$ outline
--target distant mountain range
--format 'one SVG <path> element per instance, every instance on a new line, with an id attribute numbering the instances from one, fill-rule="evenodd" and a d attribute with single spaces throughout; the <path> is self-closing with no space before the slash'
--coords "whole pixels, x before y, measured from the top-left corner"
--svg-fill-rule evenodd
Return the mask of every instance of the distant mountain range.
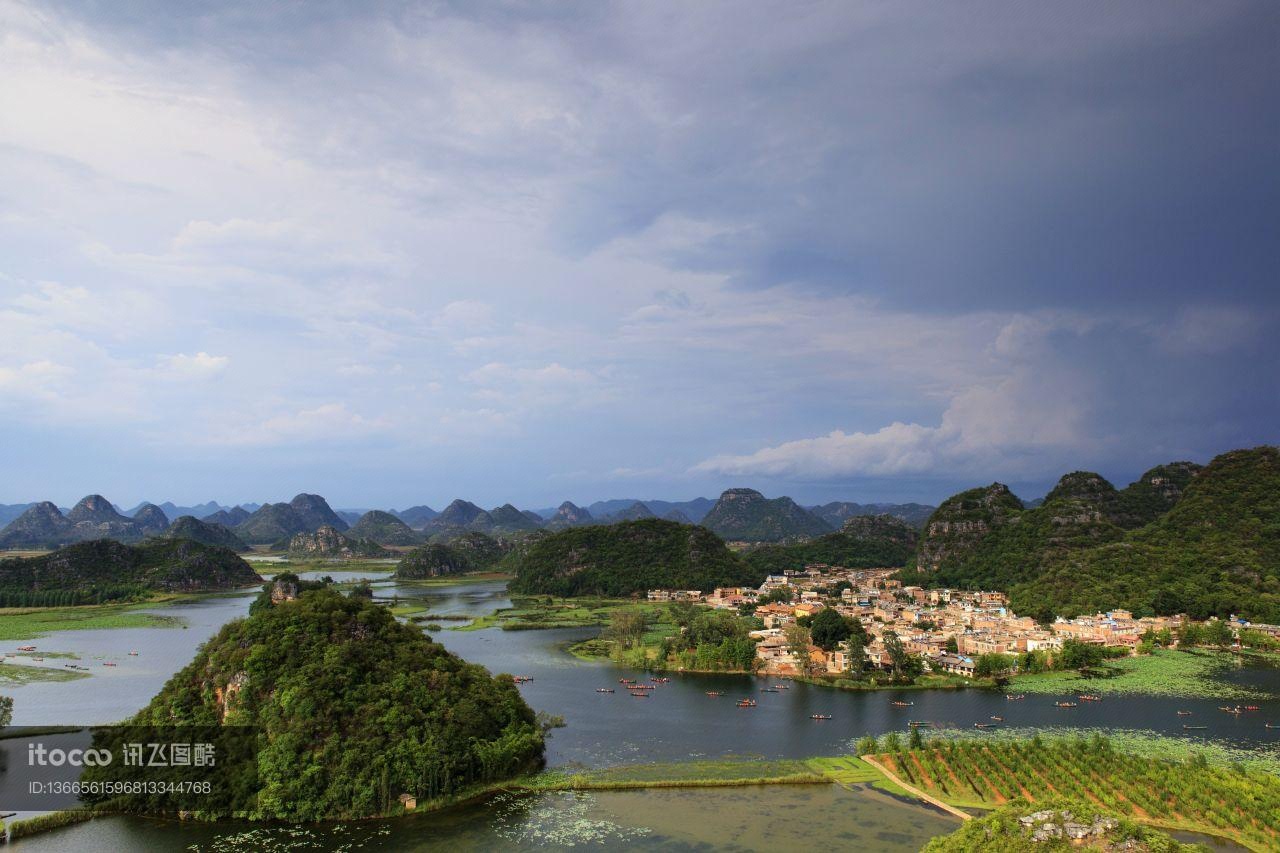
<path id="1" fill-rule="evenodd" d="M 724 539 L 749 543 L 797 541 L 839 530 L 849 517 L 888 513 L 918 527 L 933 508 L 917 504 L 863 504 L 836 502 L 806 509 L 785 497 L 768 499 L 751 489 L 729 489 L 718 499 L 700 498 L 684 501 L 613 499 L 581 507 L 569 502 L 539 511 L 521 510 L 509 503 L 490 509 L 457 498 L 441 511 L 420 504 L 403 510 L 334 510 L 321 495 L 301 493 L 288 502 L 226 506 L 214 501 L 189 506 L 143 503 L 126 512 L 99 495 L 88 496 L 67 512 L 48 502 L 0 506 L 0 549 L 47 549 L 96 538 L 109 538 L 129 543 L 167 534 L 173 521 L 190 518 L 182 527 L 199 542 L 226 543 L 229 547 L 285 545 L 295 536 L 315 533 L 323 526 L 342 532 L 357 528 L 352 539 L 366 539 L 384 546 L 413 546 L 429 541 L 448 541 L 470 531 L 500 537 L 517 537 L 541 530 L 556 531 L 572 527 L 659 518 L 683 524 L 705 524 Z M 225 531 L 195 526 L 196 521 Z"/>

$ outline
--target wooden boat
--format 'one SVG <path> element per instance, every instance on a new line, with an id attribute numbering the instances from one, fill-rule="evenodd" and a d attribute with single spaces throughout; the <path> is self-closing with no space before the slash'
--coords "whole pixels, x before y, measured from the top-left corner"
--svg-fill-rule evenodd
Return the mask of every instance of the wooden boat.
<path id="1" fill-rule="evenodd" d="M 636 684 L 636 679 L 619 678 L 619 683 L 624 684 Z"/>
<path id="2" fill-rule="evenodd" d="M 611 694 L 616 692 L 614 688 L 597 688 L 596 691 L 598 693 L 607 693 Z"/>
<path id="3" fill-rule="evenodd" d="M 1102 697 L 1095 695 L 1080 695 L 1078 700 L 1084 701 L 1097 702 L 1102 701 Z"/>
<path id="4" fill-rule="evenodd" d="M 132 650 L 128 652 L 129 657 L 130 656 L 138 656 L 139 652 L 135 650 Z"/>
<path id="5" fill-rule="evenodd" d="M 789 685 L 781 684 L 774 684 L 774 688 L 778 690 L 785 690 L 789 689 Z"/>
<path id="6" fill-rule="evenodd" d="M 117 664 L 113 662 L 105 662 L 104 661 L 103 666 L 113 667 L 117 666 Z"/>
<path id="7" fill-rule="evenodd" d="M 902 707 L 908 707 L 913 706 L 914 702 L 892 701 L 891 704 L 895 706 Z"/>
<path id="8" fill-rule="evenodd" d="M 19 646 L 18 651 L 26 652 L 30 652 L 35 651 L 37 647 L 35 645 Z"/>
<path id="9" fill-rule="evenodd" d="M 767 688 L 762 688 L 760 692 L 776 693 L 780 692 L 775 688 L 771 688 L 765 687 Z"/>
<path id="10" fill-rule="evenodd" d="M 737 706 L 741 708 L 744 707 L 754 707 L 757 705 L 756 700 L 752 699 L 743 699 L 737 702 Z"/>
<path id="11" fill-rule="evenodd" d="M 705 695 L 712 697 L 719 697 L 724 695 L 724 693 L 719 691 L 707 691 Z"/>
<path id="12" fill-rule="evenodd" d="M 1182 728 L 1185 730 L 1201 730 L 1209 728 L 1207 725 L 1188 725 L 1184 724 Z"/>
<path id="13" fill-rule="evenodd" d="M 1266 723 L 1263 725 L 1268 729 L 1280 729 L 1280 724 Z"/>
<path id="14" fill-rule="evenodd" d="M 527 676 L 513 676 L 513 681 L 517 684 L 521 684 L 533 681 L 533 677 Z"/>
<path id="15" fill-rule="evenodd" d="M 812 714 L 810 719 L 817 720 L 831 720 L 833 715 L 826 714 Z"/>
<path id="16" fill-rule="evenodd" d="M 33 661 L 38 662 L 44 662 L 44 658 L 42 657 L 35 657 L 34 656 Z"/>
<path id="17" fill-rule="evenodd" d="M 1021 700 L 1025 699 L 1025 694 L 1017 695 L 1007 694 L 1006 699 L 1010 701 L 1014 701 Z"/>
<path id="18" fill-rule="evenodd" d="M 1054 706 L 1061 708 L 1073 708 L 1077 707 L 1077 703 L 1073 702 L 1056 702 Z"/>
<path id="19" fill-rule="evenodd" d="M 931 727 L 931 723 L 923 721 L 909 721 L 908 726 L 913 728 L 926 727 Z"/>
<path id="20" fill-rule="evenodd" d="M 1179 716 L 1190 716 L 1193 712 L 1185 710 L 1179 710 L 1175 712 Z"/>
<path id="21" fill-rule="evenodd" d="M 1252 705 L 1243 706 L 1243 710 L 1248 711 L 1256 711 L 1260 710 L 1260 706 Z"/>
<path id="22" fill-rule="evenodd" d="M 993 721 L 999 722 L 1003 722 L 1004 720 L 1005 719 L 1001 716 L 996 716 L 994 715 L 989 718 Z"/>
<path id="23" fill-rule="evenodd" d="M 652 694 L 634 692 L 630 694 L 633 698 L 650 698 Z"/>
<path id="24" fill-rule="evenodd" d="M 999 725 L 995 723 L 974 723 L 973 726 L 978 729 L 986 729 L 995 728 Z"/>

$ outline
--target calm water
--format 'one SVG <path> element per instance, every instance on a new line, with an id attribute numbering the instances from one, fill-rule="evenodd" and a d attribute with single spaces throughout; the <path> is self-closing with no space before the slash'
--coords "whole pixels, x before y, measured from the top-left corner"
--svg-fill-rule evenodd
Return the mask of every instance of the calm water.
<path id="1" fill-rule="evenodd" d="M 443 630 L 432 636 L 458 655 L 496 671 L 534 677 L 520 689 L 532 708 L 564 717 L 568 726 L 554 731 L 548 745 L 548 764 L 596 766 L 729 755 L 797 758 L 846 752 L 862 734 L 906 729 L 908 719 L 966 728 L 997 714 L 1010 726 L 1147 729 L 1176 736 L 1205 736 L 1243 746 L 1277 748 L 1280 730 L 1265 730 L 1263 720 L 1280 721 L 1280 701 L 1260 701 L 1263 711 L 1235 717 L 1217 711 L 1220 701 L 1118 695 L 1067 710 L 1054 707 L 1055 696 L 1031 695 L 1016 703 L 988 691 L 845 692 L 749 676 L 673 675 L 645 699 L 634 699 L 617 684 L 620 677 L 648 680 L 648 674 L 573 658 L 563 648 L 595 633 L 593 629 L 506 632 L 497 629 L 472 632 Z M 304 837 L 330 850 L 363 840 L 366 846 L 393 844 L 398 849 L 434 849 L 448 845 L 489 849 L 520 849 L 569 841 L 574 832 L 590 843 L 625 843 L 659 850 L 716 849 L 795 849 L 816 837 L 836 839 L 869 850 L 916 850 L 928 836 L 951 829 L 951 818 L 873 791 L 821 787 L 691 791 L 604 792 L 503 798 L 499 802 L 401 821 L 334 827 Z M 15 724 L 104 723 L 122 719 L 139 709 L 221 624 L 246 613 L 254 593 L 200 599 L 155 610 L 180 619 L 187 627 L 60 632 L 30 641 L 44 650 L 80 653 L 93 678 L 64 683 L 41 683 L 4 687 L 15 699 Z M 23 849 L 91 850 L 110 849 L 228 849 L 241 831 L 260 833 L 242 841 L 254 848 L 295 837 L 281 831 L 264 837 L 261 828 L 203 827 L 114 817 L 23 842 Z M 503 582 L 401 587 L 377 574 L 377 596 L 426 599 L 429 613 L 480 615 L 509 603 Z M 1230 672 L 1226 678 L 1280 692 L 1280 668 L 1254 668 Z M 1194 722 L 1211 726 L 1204 732 L 1183 732 L 1179 708 L 1195 711 Z M 749 695 L 759 706 L 740 710 L 733 700 Z M 789 689 L 767 694 L 761 688 L 786 683 Z M 831 714 L 831 721 L 812 721 L 810 714 Z M 890 705 L 894 699 L 915 703 L 906 709 Z M 618 690 L 612 694 L 595 693 L 599 686 Z M 725 691 L 723 698 L 707 697 L 707 691 Z"/>

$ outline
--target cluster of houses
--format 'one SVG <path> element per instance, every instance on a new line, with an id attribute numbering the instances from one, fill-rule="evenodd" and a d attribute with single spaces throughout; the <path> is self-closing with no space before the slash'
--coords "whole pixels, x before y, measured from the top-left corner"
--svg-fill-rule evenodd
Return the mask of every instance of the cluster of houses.
<path id="1" fill-rule="evenodd" d="M 708 595 L 692 591 L 650 591 L 648 598 L 654 601 L 684 600 L 702 603 L 713 608 L 736 610 L 751 604 L 765 627 L 755 632 L 759 664 L 766 672 L 782 675 L 800 671 L 794 650 L 785 635 L 787 626 L 829 607 L 844 616 L 858 618 L 871 636 L 864 652 L 873 666 L 889 666 L 890 658 L 884 644 L 885 632 L 894 631 L 907 651 L 922 658 L 927 669 L 972 677 L 977 657 L 989 653 L 1014 654 L 1061 647 L 1068 638 L 1099 645 L 1126 647 L 1135 651 L 1145 632 L 1179 628 L 1182 617 L 1137 617 L 1122 609 L 1069 620 L 1060 619 L 1047 628 L 1009 610 L 1006 595 L 998 592 L 974 592 L 905 586 L 892 577 L 896 568 L 853 570 L 813 564 L 803 569 L 769 576 L 759 588 L 718 588 Z M 829 652 L 810 646 L 810 670 L 838 673 L 848 670 L 848 644 Z M 786 588 L 789 596 L 774 592 Z"/>

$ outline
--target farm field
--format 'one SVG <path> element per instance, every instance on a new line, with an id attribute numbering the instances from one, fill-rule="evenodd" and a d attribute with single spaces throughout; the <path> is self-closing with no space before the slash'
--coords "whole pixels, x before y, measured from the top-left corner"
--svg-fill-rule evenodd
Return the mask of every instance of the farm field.
<path id="1" fill-rule="evenodd" d="M 1168 829 L 1193 831 L 1229 838 L 1258 851 L 1280 848 L 1280 779 L 1275 774 L 1241 766 L 1217 766 L 1198 754 L 1179 760 L 1142 755 L 1119 747 L 1103 736 L 1080 738 L 984 742 L 970 739 L 930 743 L 921 748 L 885 750 L 874 757 L 909 784 L 958 807 L 992 809 L 1021 798 L 1031 803 L 1064 797 L 1096 805 L 1139 822 Z"/>

